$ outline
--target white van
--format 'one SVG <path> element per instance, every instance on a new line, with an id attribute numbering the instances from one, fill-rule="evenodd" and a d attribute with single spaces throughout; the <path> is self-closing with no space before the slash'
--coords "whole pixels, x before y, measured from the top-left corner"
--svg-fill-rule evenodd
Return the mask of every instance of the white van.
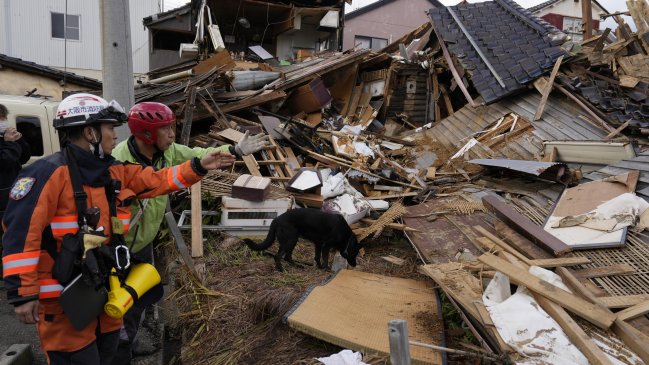
<path id="1" fill-rule="evenodd" d="M 0 95 L 0 103 L 9 109 L 7 118 L 10 125 L 15 126 L 29 144 L 31 149 L 31 157 L 29 163 L 60 150 L 59 140 L 57 131 L 53 127 L 53 122 L 59 102 L 51 101 L 43 98 L 6 95 Z"/>

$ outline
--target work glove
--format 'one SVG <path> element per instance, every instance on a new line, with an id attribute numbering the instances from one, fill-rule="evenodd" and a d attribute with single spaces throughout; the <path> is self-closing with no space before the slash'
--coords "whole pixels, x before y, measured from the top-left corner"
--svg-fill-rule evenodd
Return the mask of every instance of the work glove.
<path id="1" fill-rule="evenodd" d="M 244 135 L 235 147 L 235 151 L 237 155 L 242 156 L 246 156 L 259 151 L 268 147 L 270 147 L 269 137 L 262 133 L 253 136 L 249 136 L 249 131 L 246 131 Z"/>

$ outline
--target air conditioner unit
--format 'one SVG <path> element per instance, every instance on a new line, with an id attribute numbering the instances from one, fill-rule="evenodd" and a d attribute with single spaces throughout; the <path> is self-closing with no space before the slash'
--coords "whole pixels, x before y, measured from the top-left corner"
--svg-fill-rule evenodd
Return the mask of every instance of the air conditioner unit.
<path id="1" fill-rule="evenodd" d="M 180 43 L 179 55 L 181 59 L 192 59 L 197 57 L 199 52 L 199 49 L 198 44 L 188 43 Z"/>

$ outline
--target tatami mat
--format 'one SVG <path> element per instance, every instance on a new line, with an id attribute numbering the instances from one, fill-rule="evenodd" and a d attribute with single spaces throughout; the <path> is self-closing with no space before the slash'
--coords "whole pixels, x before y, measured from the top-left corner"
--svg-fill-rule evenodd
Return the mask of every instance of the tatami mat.
<path id="1" fill-rule="evenodd" d="M 409 340 L 439 345 L 443 330 L 443 325 L 438 315 L 437 299 L 431 283 L 384 276 L 352 270 L 343 270 L 324 285 L 316 287 L 288 314 L 287 321 L 290 326 L 307 334 L 336 345 L 365 353 L 380 353 L 389 354 L 389 341 L 387 327 L 389 320 L 402 319 L 407 321 Z M 442 364 L 442 358 L 440 353 L 427 348 L 411 346 L 410 351 L 413 363 Z"/>

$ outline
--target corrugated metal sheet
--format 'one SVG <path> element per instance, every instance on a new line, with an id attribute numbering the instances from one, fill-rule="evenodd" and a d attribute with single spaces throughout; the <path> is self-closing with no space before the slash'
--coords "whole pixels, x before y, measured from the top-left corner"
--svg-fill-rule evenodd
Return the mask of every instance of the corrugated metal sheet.
<path id="1" fill-rule="evenodd" d="M 8 55 L 51 67 L 65 67 L 80 69 L 101 70 L 102 63 L 99 0 L 67 0 L 67 13 L 71 15 L 80 15 L 80 41 L 68 40 L 67 45 L 67 60 L 65 51 L 66 45 L 64 40 L 51 38 L 51 12 L 65 13 L 66 7 L 66 0 L 2 0 L 0 4 L 4 11 L 5 5 L 9 3 L 11 22 L 9 31 L 11 35 L 11 49 L 1 49 Z M 141 73 L 148 71 L 148 34 L 141 23 L 143 18 L 159 11 L 158 0 L 130 0 L 130 11 L 132 47 L 134 56 L 134 72 Z M 6 23 L 3 18 L 3 38 L 7 34 Z M 8 48 L 6 41 L 3 48 Z"/>
<path id="2" fill-rule="evenodd" d="M 512 159 L 529 160 L 534 159 L 543 149 L 542 142 L 546 140 L 600 140 L 608 134 L 602 129 L 593 125 L 578 116 L 585 115 L 579 108 L 560 95 L 550 94 L 542 118 L 536 122 L 529 122 L 535 127 L 532 135 L 525 135 L 507 142 L 505 147 L 495 152 L 479 144 L 472 148 L 470 154 L 479 158 L 497 158 L 502 157 Z M 541 98 L 540 94 L 534 91 L 527 91 L 522 94 L 513 96 L 489 105 L 475 108 L 467 105 L 426 132 L 427 136 L 437 140 L 451 155 L 463 146 L 478 132 L 508 113 L 515 113 L 529 121 L 531 121 Z"/>

